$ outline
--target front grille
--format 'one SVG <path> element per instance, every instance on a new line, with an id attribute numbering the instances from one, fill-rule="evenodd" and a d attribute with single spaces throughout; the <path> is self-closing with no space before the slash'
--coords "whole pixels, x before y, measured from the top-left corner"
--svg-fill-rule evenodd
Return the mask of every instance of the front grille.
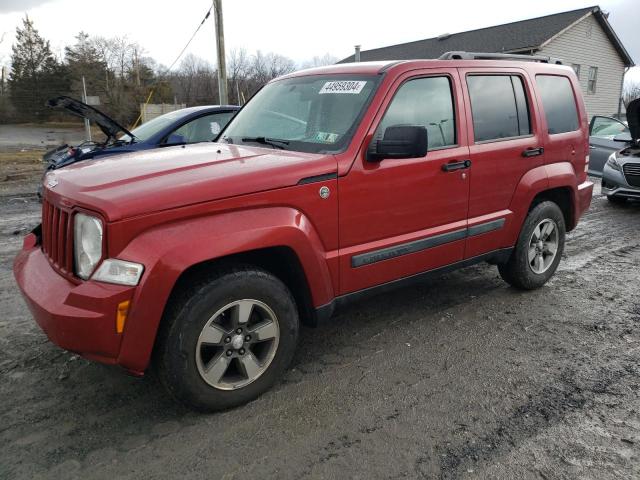
<path id="1" fill-rule="evenodd" d="M 49 259 L 54 267 L 66 274 L 70 274 L 73 269 L 73 256 L 72 245 L 73 231 L 72 218 L 70 213 L 52 204 L 46 200 L 43 200 L 42 219 L 42 247 L 45 254 Z"/>
<path id="2" fill-rule="evenodd" d="M 640 187 L 640 163 L 627 163 L 623 165 L 623 170 L 626 179 L 629 185 L 636 187 Z"/>

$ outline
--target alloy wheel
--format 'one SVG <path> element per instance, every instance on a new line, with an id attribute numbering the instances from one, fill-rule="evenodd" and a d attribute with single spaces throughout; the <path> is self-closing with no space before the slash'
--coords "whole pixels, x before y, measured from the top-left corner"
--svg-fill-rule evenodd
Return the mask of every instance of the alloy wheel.
<path id="1" fill-rule="evenodd" d="M 527 255 L 530 268 L 536 274 L 541 274 L 548 270 L 552 265 L 557 253 L 559 244 L 559 238 L 558 227 L 555 221 L 551 219 L 544 219 L 535 228 L 530 238 Z"/>
<path id="2" fill-rule="evenodd" d="M 265 303 L 252 299 L 243 299 L 227 304 L 212 315 L 203 328 L 196 345 L 196 361 L 199 373 L 205 382 L 215 388 L 223 390 L 234 390 L 245 386 L 256 380 L 266 371 L 273 360 L 278 347 L 280 333 L 278 320 L 274 312 Z"/>

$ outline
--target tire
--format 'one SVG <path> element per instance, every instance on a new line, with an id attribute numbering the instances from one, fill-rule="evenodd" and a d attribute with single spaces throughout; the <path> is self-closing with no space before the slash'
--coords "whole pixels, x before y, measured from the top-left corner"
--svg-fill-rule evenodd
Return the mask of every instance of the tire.
<path id="1" fill-rule="evenodd" d="M 563 214 L 558 205 L 550 201 L 543 201 L 535 206 L 527 215 L 514 250 L 506 263 L 498 265 L 498 269 L 501 276 L 505 281 L 514 287 L 526 290 L 536 289 L 544 285 L 555 272 L 560 261 L 564 249 L 566 228 Z M 549 232 L 548 241 L 543 241 L 546 230 L 550 224 L 554 225 L 553 229 Z M 552 246 L 555 238 L 555 253 L 551 255 Z M 539 235 L 538 242 L 535 241 L 534 234 Z M 535 257 L 531 261 L 531 252 L 535 253 Z"/>
<path id="2" fill-rule="evenodd" d="M 611 195 L 607 195 L 607 200 L 613 204 L 618 205 L 625 204 L 627 203 L 627 199 L 623 197 L 619 197 Z"/>
<path id="3" fill-rule="evenodd" d="M 154 354 L 154 365 L 161 383 L 174 398 L 188 407 L 200 411 L 216 411 L 241 405 L 256 398 L 271 387 L 281 376 L 290 363 L 296 347 L 299 328 L 298 310 L 290 291 L 278 278 L 263 270 L 251 267 L 240 267 L 208 275 L 175 297 L 162 322 Z"/>

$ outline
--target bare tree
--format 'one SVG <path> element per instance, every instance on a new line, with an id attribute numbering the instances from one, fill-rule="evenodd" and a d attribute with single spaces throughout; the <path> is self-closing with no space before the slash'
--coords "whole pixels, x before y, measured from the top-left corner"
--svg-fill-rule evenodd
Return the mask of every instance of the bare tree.
<path id="1" fill-rule="evenodd" d="M 216 72 L 208 62 L 201 58 L 192 54 L 188 54 L 182 61 L 177 72 L 171 75 L 173 91 L 180 102 L 184 102 L 188 105 L 197 105 L 205 103 L 214 103 L 216 94 L 214 88 L 217 83 L 217 77 Z"/>
<path id="2" fill-rule="evenodd" d="M 338 58 L 326 52 L 323 56 L 315 56 L 310 60 L 303 62 L 301 65 L 302 68 L 308 68 L 324 66 L 332 65 L 338 62 Z"/>
<path id="3" fill-rule="evenodd" d="M 259 50 L 252 56 L 251 69 L 250 73 L 252 77 L 258 84 L 263 85 L 272 79 L 295 70 L 295 63 L 290 59 L 281 55 L 273 53 L 264 54 Z"/>
<path id="4" fill-rule="evenodd" d="M 626 108 L 630 102 L 635 99 L 640 98 L 640 82 L 634 82 L 626 85 L 624 89 L 623 96 L 623 102 Z"/>
<path id="5" fill-rule="evenodd" d="M 229 53 L 227 60 L 227 64 L 229 85 L 229 94 L 230 102 L 238 104 L 243 104 L 246 100 L 249 88 L 248 81 L 250 74 L 251 61 L 245 48 L 242 49 L 232 49 Z"/>

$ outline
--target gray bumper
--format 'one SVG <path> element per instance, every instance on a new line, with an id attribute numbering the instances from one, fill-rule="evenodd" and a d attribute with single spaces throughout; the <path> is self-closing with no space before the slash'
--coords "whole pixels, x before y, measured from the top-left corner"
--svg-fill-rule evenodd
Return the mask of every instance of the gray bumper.
<path id="1" fill-rule="evenodd" d="M 602 194 L 609 196 L 614 196 L 623 198 L 638 199 L 640 200 L 640 187 L 633 187 L 628 184 L 622 172 L 613 169 L 605 164 L 603 170 L 601 190 Z"/>

